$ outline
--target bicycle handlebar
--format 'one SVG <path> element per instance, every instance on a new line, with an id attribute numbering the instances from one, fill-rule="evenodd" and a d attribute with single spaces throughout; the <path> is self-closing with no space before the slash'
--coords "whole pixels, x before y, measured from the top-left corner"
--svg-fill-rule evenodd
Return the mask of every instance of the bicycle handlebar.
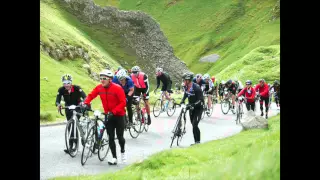
<path id="1" fill-rule="evenodd" d="M 72 105 L 70 106 L 66 106 L 64 107 L 60 106 L 59 110 L 58 110 L 61 115 L 64 116 L 64 115 L 61 110 L 64 109 L 69 109 L 71 107 L 75 108 L 71 110 L 74 110 L 79 107 L 81 108 L 83 106 L 79 105 L 75 106 L 77 105 Z M 77 113 L 77 114 L 81 114 L 82 115 L 81 113 Z"/>

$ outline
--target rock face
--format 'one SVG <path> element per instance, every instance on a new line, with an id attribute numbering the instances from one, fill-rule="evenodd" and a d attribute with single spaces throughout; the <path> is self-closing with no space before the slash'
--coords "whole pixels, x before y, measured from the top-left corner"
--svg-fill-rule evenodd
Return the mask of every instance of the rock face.
<path id="1" fill-rule="evenodd" d="M 201 58 L 200 61 L 201 62 L 215 62 L 221 57 L 217 54 L 212 54 Z"/>
<path id="2" fill-rule="evenodd" d="M 136 63 L 146 73 L 150 76 L 155 74 L 155 67 L 161 67 L 168 72 L 173 80 L 181 80 L 182 74 L 188 70 L 185 63 L 181 61 L 175 56 L 172 48 L 160 28 L 159 24 L 151 17 L 145 13 L 138 11 L 123 11 L 113 7 L 102 7 L 95 5 L 92 0 L 60 0 L 70 13 L 74 14 L 81 21 L 89 25 L 101 25 L 120 35 L 128 46 L 133 49 L 139 58 Z"/>
<path id="3" fill-rule="evenodd" d="M 265 118 L 260 116 L 256 116 L 254 112 L 251 109 L 245 116 L 241 121 L 241 122 L 243 129 L 243 130 L 254 129 L 261 129 L 268 128 L 268 122 Z"/>

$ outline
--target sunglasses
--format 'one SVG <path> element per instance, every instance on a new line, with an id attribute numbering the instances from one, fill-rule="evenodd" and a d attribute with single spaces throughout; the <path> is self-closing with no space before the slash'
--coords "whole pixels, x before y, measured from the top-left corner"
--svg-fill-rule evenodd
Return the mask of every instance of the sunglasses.
<path id="1" fill-rule="evenodd" d="M 139 72 L 135 71 L 132 71 L 133 74 L 137 74 Z"/>
<path id="2" fill-rule="evenodd" d="M 109 80 L 111 78 L 105 77 L 101 78 L 99 79 L 101 80 Z"/>
<path id="3" fill-rule="evenodd" d="M 72 83 L 63 83 L 63 85 L 70 85 Z"/>

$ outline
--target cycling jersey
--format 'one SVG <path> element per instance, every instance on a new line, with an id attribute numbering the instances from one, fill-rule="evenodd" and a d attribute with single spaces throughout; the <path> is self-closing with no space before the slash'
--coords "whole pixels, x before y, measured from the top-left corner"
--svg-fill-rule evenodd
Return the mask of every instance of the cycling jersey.
<path id="1" fill-rule="evenodd" d="M 188 100 L 189 104 L 193 104 L 196 106 L 194 107 L 199 107 L 204 103 L 204 99 L 203 94 L 198 84 L 194 83 L 192 83 L 192 85 L 190 89 L 189 90 L 188 92 L 187 87 L 186 85 L 184 88 L 184 95 L 181 102 L 184 102 L 187 97 L 188 97 Z"/>
<path id="2" fill-rule="evenodd" d="M 105 114 L 106 113 L 111 112 L 116 116 L 123 116 L 125 115 L 126 97 L 124 92 L 121 87 L 117 84 L 110 82 L 109 86 L 107 87 L 103 87 L 102 84 L 97 85 L 88 95 L 84 103 L 88 105 L 97 95 L 99 95 L 103 106 Z"/>
<path id="3" fill-rule="evenodd" d="M 56 105 L 59 105 L 61 101 L 61 97 L 63 96 L 65 103 L 66 106 L 74 105 L 78 105 L 81 101 L 81 98 L 84 99 L 86 98 L 86 94 L 84 92 L 81 88 L 81 87 L 76 85 L 72 85 L 70 95 L 68 91 L 69 90 L 66 90 L 64 86 L 60 87 L 58 90 L 58 92 L 56 98 Z"/>
<path id="4" fill-rule="evenodd" d="M 145 101 L 149 99 L 149 85 L 148 76 L 142 72 L 139 72 L 138 77 L 137 79 L 133 73 L 132 72 L 131 77 L 133 79 L 134 85 L 134 95 L 136 96 L 140 96 L 142 92 Z M 144 87 L 146 88 L 143 88 Z"/>
<path id="5" fill-rule="evenodd" d="M 252 88 L 245 88 L 240 91 L 237 96 L 245 95 L 246 99 L 247 97 L 247 102 L 252 103 L 256 102 L 255 101 L 256 90 L 255 92 L 254 88 L 250 87 Z"/>
<path id="6" fill-rule="evenodd" d="M 130 88 L 133 88 L 134 86 L 133 82 L 130 77 L 127 76 L 126 79 L 126 83 L 123 87 L 122 85 L 119 81 L 117 77 L 115 75 L 112 81 L 112 82 L 117 84 L 121 86 L 127 96 L 128 92 L 129 94 Z"/>
<path id="7" fill-rule="evenodd" d="M 266 84 L 265 81 L 263 86 L 260 86 L 260 84 L 257 84 L 254 89 L 256 90 L 254 91 L 259 91 L 259 92 L 262 98 L 263 97 L 269 97 L 269 88 L 267 84 L 267 82 Z"/>
<path id="8" fill-rule="evenodd" d="M 237 90 L 235 82 L 233 82 L 229 85 L 226 85 L 227 90 L 230 91 L 234 96 L 236 93 L 236 88 Z"/>
<path id="9" fill-rule="evenodd" d="M 161 75 L 156 77 L 157 81 L 157 87 L 156 87 L 157 89 L 160 85 L 160 81 L 161 81 L 163 85 L 161 91 L 171 91 L 171 88 L 172 82 L 168 73 L 164 72 Z"/>

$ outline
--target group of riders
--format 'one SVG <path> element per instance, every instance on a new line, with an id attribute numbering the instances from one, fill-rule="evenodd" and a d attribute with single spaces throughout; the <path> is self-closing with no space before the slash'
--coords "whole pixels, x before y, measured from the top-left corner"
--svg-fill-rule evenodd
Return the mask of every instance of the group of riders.
<path id="1" fill-rule="evenodd" d="M 72 84 L 73 79 L 70 74 L 63 75 L 61 79 L 63 86 L 58 89 L 58 93 L 56 99 L 56 105 L 59 111 L 62 107 L 61 100 L 63 96 L 66 106 L 79 105 L 86 109 L 91 109 L 91 101 L 99 95 L 106 116 L 104 122 L 109 138 L 109 144 L 113 158 L 109 160 L 109 164 L 117 164 L 117 158 L 115 140 L 114 142 L 116 132 L 121 151 L 121 158 L 124 163 L 126 161 L 124 132 L 126 111 L 128 116 L 128 126 L 133 125 L 133 112 L 132 108 L 133 96 L 143 96 L 148 117 L 148 125 L 152 124 L 151 123 L 149 97 L 150 86 L 149 82 L 148 75 L 141 71 L 140 66 L 134 66 L 129 71 L 119 66 L 116 72 L 106 69 L 100 72 L 99 76 L 101 83 L 98 85 L 87 95 L 80 86 Z M 186 97 L 188 100 L 188 104 L 186 107 L 189 112 L 190 121 L 193 127 L 194 143 L 192 145 L 200 143 L 200 131 L 198 124 L 204 109 L 204 104 L 207 103 L 210 110 L 213 103 L 212 95 L 219 96 L 220 103 L 224 95 L 223 92 L 226 90 L 232 93 L 232 99 L 233 109 L 238 96 L 245 96 L 247 110 L 254 110 L 256 97 L 260 97 L 260 102 L 261 116 L 263 116 L 263 100 L 265 103 L 267 119 L 268 106 L 271 89 L 275 92 L 275 98 L 277 106 L 280 107 L 280 83 L 276 80 L 272 86 L 268 85 L 263 79 L 260 79 L 258 84 L 253 88 L 250 80 L 245 81 L 246 87 L 243 87 L 242 83 L 238 80 L 233 81 L 229 80 L 226 82 L 222 81 L 218 84 L 214 76 L 197 74 L 190 72 L 185 72 L 182 77 L 182 89 L 184 94 L 180 104 L 185 104 Z M 162 82 L 161 92 L 164 92 L 164 100 L 171 100 L 170 94 L 173 93 L 171 89 L 172 81 L 169 74 L 161 68 L 156 68 L 156 75 L 157 85 L 154 91 L 155 93 L 160 86 L 160 82 Z M 72 117 L 72 110 L 65 109 L 66 117 L 69 121 Z M 204 102 L 204 94 L 208 95 L 208 102 Z M 69 143 L 78 143 L 74 140 L 70 140 Z M 66 148 L 64 151 L 67 153 L 69 152 Z M 180 88 L 176 86 L 176 90 Z"/>

